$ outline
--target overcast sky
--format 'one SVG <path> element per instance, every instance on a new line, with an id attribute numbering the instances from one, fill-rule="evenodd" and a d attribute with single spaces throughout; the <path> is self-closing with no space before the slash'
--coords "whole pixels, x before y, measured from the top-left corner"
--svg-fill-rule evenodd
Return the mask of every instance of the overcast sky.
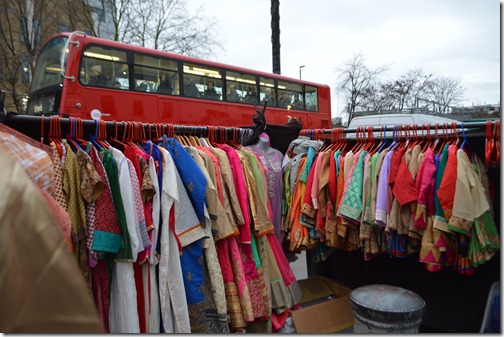
<path id="1" fill-rule="evenodd" d="M 396 78 L 410 69 L 421 68 L 424 72 L 459 79 L 465 88 L 463 104 L 467 106 L 486 103 L 495 104 L 500 101 L 500 0 L 284 0 L 280 0 L 280 13 L 281 73 L 286 76 L 299 78 L 299 66 L 306 65 L 302 70 L 302 79 L 330 85 L 333 117 L 338 116 L 344 102 L 335 92 L 336 76 L 335 68 L 351 58 L 359 52 L 364 56 L 366 65 L 373 67 L 388 65 L 387 78 Z M 212 0 L 187 0 L 190 13 L 203 4 L 205 16 L 214 16 L 218 20 L 217 31 L 225 50 L 217 53 L 213 60 L 250 69 L 272 72 L 272 57 L 270 0 Z"/>

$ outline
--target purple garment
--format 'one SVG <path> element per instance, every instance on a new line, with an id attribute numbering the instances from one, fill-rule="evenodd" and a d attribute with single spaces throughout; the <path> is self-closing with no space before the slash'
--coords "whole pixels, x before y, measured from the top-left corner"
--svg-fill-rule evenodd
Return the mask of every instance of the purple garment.
<path id="1" fill-rule="evenodd" d="M 274 151 L 273 156 L 268 156 L 263 152 L 259 146 L 251 145 L 246 147 L 255 152 L 260 159 L 266 171 L 266 178 L 267 182 L 268 196 L 272 209 L 272 221 L 275 231 L 275 235 L 280 244 L 282 243 L 282 191 L 283 187 L 282 170 L 282 164 L 283 156 L 281 152 L 273 148 L 270 149 Z"/>
<path id="2" fill-rule="evenodd" d="M 377 196 L 376 205 L 376 214 L 375 218 L 377 224 L 383 227 L 386 227 L 387 223 L 388 205 L 391 204 L 391 194 L 390 187 L 388 183 L 388 175 L 389 175 L 391 159 L 394 151 L 389 151 L 385 156 L 382 165 L 378 182 Z"/>

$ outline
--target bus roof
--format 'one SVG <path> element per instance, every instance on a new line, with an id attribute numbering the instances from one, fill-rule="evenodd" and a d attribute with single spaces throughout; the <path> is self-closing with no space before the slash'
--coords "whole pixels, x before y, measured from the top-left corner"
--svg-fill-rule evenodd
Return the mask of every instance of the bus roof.
<path id="1" fill-rule="evenodd" d="M 325 87 L 329 88 L 329 85 L 299 79 L 285 76 L 283 75 L 246 68 L 203 59 L 154 49 L 133 45 L 126 44 L 121 42 L 105 39 L 88 35 L 82 32 L 63 32 L 54 35 L 51 39 L 55 38 L 59 36 L 83 35 L 80 39 L 84 38 L 88 40 L 88 43 L 93 43 L 110 46 L 111 47 L 119 48 L 141 52 L 152 55 L 157 55 L 161 57 L 170 57 L 182 60 L 182 61 L 200 63 L 208 65 L 227 69 L 238 72 L 242 72 L 253 73 L 258 75 L 282 80 L 286 80 L 321 87 Z"/>

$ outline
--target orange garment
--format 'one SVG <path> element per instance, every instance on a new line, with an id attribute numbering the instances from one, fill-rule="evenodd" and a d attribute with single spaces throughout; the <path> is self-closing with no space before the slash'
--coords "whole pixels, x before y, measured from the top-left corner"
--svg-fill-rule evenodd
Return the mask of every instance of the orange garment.
<path id="1" fill-rule="evenodd" d="M 440 185 L 437 191 L 437 195 L 445 216 L 446 220 L 448 220 L 451 218 L 454 200 L 456 182 L 457 180 L 457 146 L 451 144 L 448 150 L 448 157 L 443 177 Z"/>
<path id="2" fill-rule="evenodd" d="M 317 195 L 319 209 L 317 213 L 316 220 L 316 227 L 318 231 L 320 239 L 325 242 L 325 226 L 327 215 L 330 211 L 328 209 L 332 208 L 330 201 L 330 195 L 328 183 L 329 183 L 330 177 L 329 170 L 330 172 L 330 166 L 329 161 L 334 162 L 331 151 L 325 151 L 322 159 L 320 167 L 318 184 Z"/>
<path id="3" fill-rule="evenodd" d="M 301 211 L 302 203 L 304 199 L 304 193 L 306 188 L 306 184 L 299 180 L 299 176 L 303 170 L 307 157 L 303 157 L 300 162 L 298 172 L 296 179 L 296 183 L 293 194 L 292 202 L 292 206 L 290 214 L 290 231 L 289 240 L 290 238 L 289 250 L 293 251 L 303 246 L 307 246 L 309 234 L 307 227 L 303 226 L 300 221 L 301 217 Z"/>

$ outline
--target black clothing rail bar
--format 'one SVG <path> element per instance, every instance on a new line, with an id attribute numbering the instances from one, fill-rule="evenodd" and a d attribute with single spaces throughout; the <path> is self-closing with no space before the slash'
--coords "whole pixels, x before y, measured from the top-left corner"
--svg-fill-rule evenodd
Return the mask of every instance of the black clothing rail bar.
<path id="1" fill-rule="evenodd" d="M 190 135 L 198 137 L 209 137 L 213 134 L 213 139 L 218 142 L 237 141 L 241 128 L 204 126 L 177 125 L 164 123 L 154 124 L 135 122 L 143 127 L 144 134 L 146 139 L 152 139 L 166 134 L 185 135 Z M 24 115 L 15 114 L 11 113 L 4 116 L 3 124 L 8 126 L 36 140 L 43 140 L 48 145 L 50 134 L 51 117 Z M 121 122 L 105 121 L 107 138 L 113 137 L 123 141 L 125 129 L 131 129 L 134 122 Z M 91 136 L 96 136 L 97 124 L 94 120 L 80 120 L 82 127 L 82 138 L 87 140 Z M 58 118 L 61 132 L 61 137 L 66 138 L 71 132 L 71 118 Z M 131 130 L 127 130 L 127 136 L 129 135 Z"/>
<path id="2" fill-rule="evenodd" d="M 464 134 L 468 137 L 478 137 L 485 136 L 486 121 L 479 121 L 477 122 L 465 122 L 451 123 L 429 124 L 392 125 L 380 126 L 373 126 L 372 131 L 375 138 L 380 137 L 380 132 L 387 132 L 386 137 L 390 140 L 394 131 L 398 132 L 399 137 L 414 136 L 413 132 L 415 132 L 414 127 L 416 127 L 417 138 L 428 137 L 427 131 L 430 129 L 431 138 L 435 134 L 437 126 L 438 137 L 443 138 L 443 132 L 446 132 L 451 135 L 453 131 L 452 125 L 455 124 L 455 129 L 460 139 Z M 333 129 L 302 129 L 299 134 L 313 138 L 317 133 L 325 135 L 329 135 L 334 132 Z M 354 134 L 361 132 L 365 139 L 367 136 L 369 126 L 361 126 L 363 127 L 343 128 L 334 128 L 336 129 L 340 129 L 343 134 Z M 491 120 L 492 128 L 495 124 L 496 120 Z M 443 131 L 443 126 L 448 127 Z"/>

